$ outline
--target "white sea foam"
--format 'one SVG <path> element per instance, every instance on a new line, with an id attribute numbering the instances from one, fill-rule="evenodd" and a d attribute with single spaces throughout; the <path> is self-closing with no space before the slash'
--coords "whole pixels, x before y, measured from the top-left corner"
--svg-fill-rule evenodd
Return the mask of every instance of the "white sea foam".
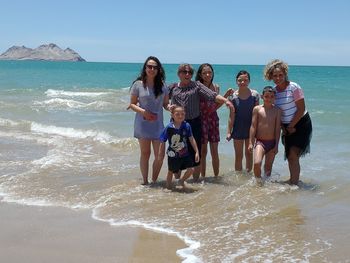
<path id="1" fill-rule="evenodd" d="M 99 217 L 97 207 L 94 208 L 89 205 L 83 204 L 73 204 L 66 202 L 59 202 L 51 201 L 46 199 L 38 198 L 19 198 L 10 195 L 2 191 L 0 186 L 0 195 L 2 199 L 1 202 L 14 203 L 24 205 L 32 206 L 51 207 L 63 207 L 73 209 L 92 209 L 92 219 L 108 223 L 112 226 L 130 226 L 141 227 L 147 230 L 153 231 L 159 233 L 163 233 L 169 235 L 173 235 L 184 241 L 188 246 L 187 248 L 180 249 L 175 252 L 181 257 L 185 263 L 197 263 L 202 262 L 199 258 L 193 255 L 193 251 L 200 247 L 200 243 L 180 234 L 173 230 L 157 226 L 157 225 L 143 223 L 139 221 L 135 220 L 131 220 L 124 222 L 118 222 L 112 219 L 107 220 Z"/>
<path id="2" fill-rule="evenodd" d="M 90 92 L 74 91 L 56 90 L 52 89 L 48 89 L 45 93 L 48 97 L 97 97 L 109 95 L 113 92 L 94 92 L 88 91 Z"/>
<path id="3" fill-rule="evenodd" d="M 135 148 L 137 145 L 137 141 L 133 138 L 117 138 L 113 136 L 106 132 L 97 130 L 86 130 L 78 129 L 70 127 L 62 127 L 51 125 L 47 125 L 23 120 L 19 121 L 14 121 L 7 119 L 0 118 L 0 127 L 19 128 L 30 131 L 34 134 L 45 135 L 55 135 L 75 140 L 76 139 L 89 139 L 95 142 L 106 144 L 119 147 Z M 36 140 L 40 143 L 57 145 L 57 139 L 51 137 L 47 138 L 41 138 L 37 136 L 28 135 L 23 133 L 23 131 L 15 131 L 10 132 L 4 132 L 0 131 L 0 136 L 5 137 L 13 137 L 17 139 L 30 140 Z"/>
<path id="4" fill-rule="evenodd" d="M 51 138 L 45 138 L 32 135 L 28 134 L 24 134 L 20 132 L 15 131 L 11 132 L 1 132 L 0 130 L 0 137 L 9 138 L 20 140 L 29 141 L 34 141 L 38 144 L 43 145 L 54 145 L 52 146 L 62 145 L 62 141 L 58 140 L 55 138 L 49 137 Z"/>
<path id="5" fill-rule="evenodd" d="M 223 262 L 228 263 L 234 262 L 236 258 L 245 254 L 249 252 L 248 251 L 247 249 L 239 249 L 236 253 L 228 256 L 223 260 Z"/>
<path id="6" fill-rule="evenodd" d="M 47 200 L 36 198 L 17 198 L 13 196 L 7 194 L 3 192 L 2 194 L 3 200 L 2 200 L 3 202 L 21 204 L 21 205 L 36 206 L 64 206 L 62 205 L 58 205 L 58 204 Z"/>
<path id="7" fill-rule="evenodd" d="M 112 226 L 130 226 L 141 227 L 147 230 L 153 231 L 159 233 L 163 233 L 169 235 L 173 235 L 184 241 L 189 247 L 177 250 L 177 254 L 184 259 L 183 262 L 190 263 L 196 263 L 203 262 L 199 258 L 193 255 L 193 251 L 200 247 L 200 243 L 180 234 L 180 233 L 173 230 L 161 227 L 151 224 L 143 223 L 139 221 L 135 220 L 131 220 L 123 222 L 121 221 L 116 221 L 113 219 L 104 219 L 100 217 L 98 212 L 98 208 L 93 209 L 92 218 L 96 220 L 109 223 Z"/>
<path id="8" fill-rule="evenodd" d="M 15 121 L 8 119 L 0 118 L 0 126 L 5 127 L 16 127 L 27 126 L 31 123 L 30 122 L 26 121 Z"/>
<path id="9" fill-rule="evenodd" d="M 54 165 L 60 165 L 67 166 L 70 164 L 67 161 L 66 155 L 62 154 L 64 153 L 60 153 L 52 154 L 48 153 L 48 155 L 42 158 L 32 161 L 32 164 L 41 168 L 46 168 L 50 167 Z"/>
<path id="10" fill-rule="evenodd" d="M 116 138 L 112 136 L 106 132 L 94 130 L 85 130 L 77 129 L 69 127 L 61 127 L 50 125 L 45 125 L 33 122 L 31 125 L 31 131 L 35 133 L 43 134 L 56 135 L 73 139 L 90 139 L 93 141 L 105 144 L 115 145 L 119 147 L 133 147 L 138 144 L 134 138 Z"/>
<path id="11" fill-rule="evenodd" d="M 105 132 L 90 130 L 84 130 L 76 129 L 68 127 L 60 127 L 52 125 L 45 125 L 33 122 L 31 125 L 31 131 L 37 133 L 48 134 L 59 135 L 65 137 L 77 139 L 83 139 L 90 138 L 96 141 L 98 141 L 106 143 L 112 141 L 112 136 Z"/>
<path id="12" fill-rule="evenodd" d="M 116 105 L 109 102 L 103 101 L 96 101 L 89 103 L 85 105 L 85 108 L 90 109 L 100 110 L 111 109 L 125 108 L 123 104 L 123 106 L 119 105 Z"/>
<path id="13" fill-rule="evenodd" d="M 13 126 L 17 125 L 17 123 L 13 121 L 6 119 L 0 118 L 0 125 L 3 126 L 7 127 L 9 126 Z"/>
<path id="14" fill-rule="evenodd" d="M 70 99 L 55 98 L 43 101 L 35 101 L 33 104 L 34 107 L 45 107 L 49 109 L 80 109 L 101 110 L 111 110 L 115 109 L 116 110 L 120 108 L 125 108 L 125 106 L 117 105 L 110 102 L 104 101 L 95 101 L 88 103 L 78 101 Z"/>
<path id="15" fill-rule="evenodd" d="M 68 202 L 56 202 L 44 199 L 36 198 L 17 198 L 8 194 L 4 192 L 0 192 L 0 196 L 2 197 L 2 202 L 13 203 L 30 206 L 49 207 L 62 207 L 76 210 L 79 209 L 89 209 L 93 208 L 90 205 L 78 203 L 79 204 L 72 204 Z"/>
<path id="16" fill-rule="evenodd" d="M 52 99 L 43 101 L 34 101 L 33 105 L 36 106 L 45 106 L 55 108 L 67 107 L 68 108 L 82 108 L 86 106 L 86 103 L 84 103 L 77 101 L 69 99 L 55 98 Z"/>

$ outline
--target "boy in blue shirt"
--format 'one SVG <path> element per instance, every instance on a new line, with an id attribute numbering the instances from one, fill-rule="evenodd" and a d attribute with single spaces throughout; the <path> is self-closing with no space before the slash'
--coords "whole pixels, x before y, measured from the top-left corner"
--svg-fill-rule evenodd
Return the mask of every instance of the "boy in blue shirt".
<path id="1" fill-rule="evenodd" d="M 180 174 L 181 176 L 181 171 L 186 169 L 186 171 L 182 177 L 180 176 L 178 183 L 183 187 L 185 187 L 184 182 L 193 174 L 194 170 L 194 164 L 190 156 L 188 149 L 188 143 L 190 143 L 195 151 L 195 161 L 199 163 L 199 153 L 197 145 L 195 140 L 193 136 L 191 127 L 185 120 L 185 112 L 183 107 L 179 106 L 175 106 L 173 109 L 171 116 L 172 116 L 172 120 L 165 128 L 160 137 L 161 144 L 160 145 L 160 151 L 158 152 L 163 152 L 165 147 L 165 142 L 168 141 L 168 147 L 167 151 L 168 161 L 168 169 L 166 187 L 171 190 L 173 176 Z M 161 159 L 161 156 L 157 157 Z"/>

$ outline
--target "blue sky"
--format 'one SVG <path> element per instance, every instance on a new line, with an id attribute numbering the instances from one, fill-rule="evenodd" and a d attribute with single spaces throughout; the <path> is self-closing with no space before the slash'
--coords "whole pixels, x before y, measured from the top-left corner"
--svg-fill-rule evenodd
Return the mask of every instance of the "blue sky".
<path id="1" fill-rule="evenodd" d="M 36 1 L 0 0 L 1 11 L 0 22 L 1 35 L 0 42 L 0 54 L 13 45 L 23 45 L 33 48 L 45 43 L 55 43 L 62 48 L 70 47 L 76 51 L 84 58 L 89 61 L 128 62 L 143 62 L 148 55 L 155 55 L 164 63 L 200 63 L 207 62 L 217 64 L 263 64 L 274 58 L 280 58 L 294 65 L 350 65 L 350 1 L 346 0 L 327 1 L 323 0 L 249 0 L 245 1 L 227 0 L 218 1 L 196 0 L 162 0 L 94 1 L 84 0 Z"/>

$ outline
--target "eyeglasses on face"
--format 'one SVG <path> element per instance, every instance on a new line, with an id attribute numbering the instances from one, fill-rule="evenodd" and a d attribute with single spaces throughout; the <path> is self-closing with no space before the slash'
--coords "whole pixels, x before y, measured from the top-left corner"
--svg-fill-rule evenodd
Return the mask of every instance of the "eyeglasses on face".
<path id="1" fill-rule="evenodd" d="M 151 65 L 147 64 L 146 67 L 151 70 L 158 70 L 159 68 L 159 67 L 155 65 Z"/>
<path id="2" fill-rule="evenodd" d="M 182 73 L 186 75 L 187 74 L 191 75 L 194 73 L 192 71 L 188 70 L 181 70 L 180 73 Z"/>

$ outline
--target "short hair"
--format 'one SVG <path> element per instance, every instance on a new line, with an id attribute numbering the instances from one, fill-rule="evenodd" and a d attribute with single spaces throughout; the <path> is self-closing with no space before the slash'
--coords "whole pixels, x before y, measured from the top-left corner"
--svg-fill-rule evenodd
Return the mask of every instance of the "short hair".
<path id="1" fill-rule="evenodd" d="M 236 76 L 236 80 L 242 75 L 247 75 L 248 77 L 249 82 L 250 80 L 250 75 L 248 71 L 244 70 L 240 70 L 237 74 Z"/>
<path id="2" fill-rule="evenodd" d="M 276 94 L 276 90 L 271 86 L 266 86 L 263 88 L 262 95 L 263 95 L 267 92 L 271 92 L 275 94 Z"/>
<path id="3" fill-rule="evenodd" d="M 184 107 L 179 105 L 175 105 L 172 111 L 173 112 L 176 110 L 181 109 L 179 110 L 185 111 L 185 108 Z"/>
<path id="4" fill-rule="evenodd" d="M 273 71 L 278 68 L 279 69 L 285 74 L 287 80 L 288 78 L 288 64 L 283 61 L 279 59 L 274 59 L 267 64 L 264 69 L 264 78 L 269 81 L 272 80 Z"/>
<path id="5" fill-rule="evenodd" d="M 187 63 L 183 63 L 179 65 L 177 73 L 179 74 L 181 71 L 185 70 L 185 68 L 189 68 L 189 70 L 193 76 L 194 72 L 194 70 L 191 64 Z"/>

